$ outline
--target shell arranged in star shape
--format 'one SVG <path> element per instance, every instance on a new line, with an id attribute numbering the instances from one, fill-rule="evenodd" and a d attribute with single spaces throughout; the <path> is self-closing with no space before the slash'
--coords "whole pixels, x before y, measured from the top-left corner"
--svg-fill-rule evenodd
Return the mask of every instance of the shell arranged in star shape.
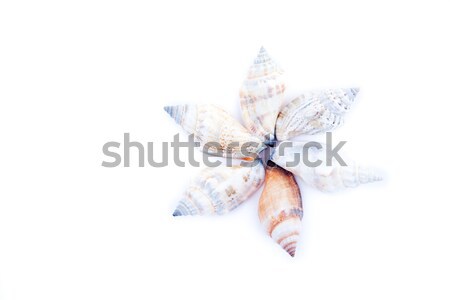
<path id="1" fill-rule="evenodd" d="M 259 200 L 259 209 L 258 207 L 259 218 L 266 231 L 272 238 L 277 243 L 287 252 L 293 257 L 295 255 L 296 247 L 300 235 L 301 221 L 303 214 L 302 202 L 299 188 L 292 173 L 284 169 L 269 161 L 266 171 L 265 187 Z"/>
<path id="2" fill-rule="evenodd" d="M 283 78 L 283 72 L 276 62 L 274 62 L 262 46 L 260 51 L 252 66 L 249 69 L 247 77 L 244 81 L 240 90 L 240 100 L 242 114 L 244 123 L 247 129 L 262 140 L 267 140 L 269 143 L 275 139 L 274 132 L 278 114 L 284 98 L 285 85 Z"/>
<path id="3" fill-rule="evenodd" d="M 307 93 L 301 95 L 293 100 L 283 108 L 278 117 L 276 124 L 276 136 L 279 141 L 286 140 L 299 135 L 306 134 L 316 134 L 321 133 L 335 129 L 343 124 L 345 114 L 349 111 L 359 90 L 355 87 L 350 89 L 332 89 Z"/>
<path id="4" fill-rule="evenodd" d="M 169 115 L 189 134 L 194 134 L 194 140 L 200 143 L 201 150 L 209 143 L 215 143 L 218 147 L 206 147 L 208 154 L 220 156 L 229 156 L 235 158 L 245 158 L 249 156 L 245 153 L 242 153 L 241 149 L 244 144 L 252 142 L 258 146 L 251 146 L 246 150 L 253 153 L 258 153 L 266 147 L 264 143 L 256 137 L 252 136 L 243 126 L 224 110 L 214 105 L 206 104 L 204 105 L 190 105 L 168 106 L 164 108 Z"/>
<path id="5" fill-rule="evenodd" d="M 297 176 L 308 185 L 325 192 L 332 192 L 343 189 L 356 187 L 362 184 L 378 181 L 382 179 L 374 169 L 357 164 L 353 162 L 347 162 L 347 166 L 343 166 L 333 161 L 332 165 L 326 165 L 323 163 L 317 166 L 308 166 L 302 158 L 297 163 L 293 164 L 296 155 L 303 155 L 306 142 L 289 142 L 293 146 L 282 148 L 282 143 L 276 147 L 271 157 L 274 162 L 286 170 L 290 171 Z M 308 149 L 308 160 L 312 162 L 321 161 L 326 163 L 326 146 L 321 144 L 322 149 L 312 148 Z"/>
<path id="6" fill-rule="evenodd" d="M 251 196 L 263 184 L 265 175 L 264 168 L 260 161 L 256 166 L 250 167 L 237 166 L 227 167 L 223 165 L 213 168 L 205 168 L 192 182 L 183 196 L 173 214 L 174 216 L 197 215 L 222 215 L 236 208 Z"/>
<path id="7" fill-rule="evenodd" d="M 200 149 L 210 154 L 245 160 L 257 158 L 252 167 L 242 166 L 206 168 L 192 181 L 173 212 L 173 216 L 200 215 L 221 215 L 232 211 L 245 201 L 264 184 L 264 188 L 259 200 L 258 212 L 261 223 L 269 235 L 277 243 L 291 256 L 295 255 L 300 233 L 303 214 L 301 194 L 295 176 L 305 183 L 322 191 L 329 192 L 382 180 L 374 170 L 354 163 L 343 166 L 334 164 L 330 166 L 325 165 L 311 166 L 301 160 L 296 164 L 292 164 L 296 157 L 304 154 L 305 142 L 295 142 L 292 147 L 282 148 L 276 141 L 284 141 L 299 135 L 318 134 L 333 130 L 342 125 L 346 114 L 351 108 L 359 89 L 355 88 L 331 89 L 301 94 L 282 108 L 285 88 L 282 69 L 271 58 L 262 47 L 240 89 L 240 98 L 244 127 L 225 111 L 215 105 L 190 105 L 168 106 L 163 109 L 189 134 L 194 134 L 194 140 L 200 143 Z M 326 160 L 324 147 L 320 149 L 309 149 L 310 161 Z M 204 148 L 213 141 L 217 148 Z"/>

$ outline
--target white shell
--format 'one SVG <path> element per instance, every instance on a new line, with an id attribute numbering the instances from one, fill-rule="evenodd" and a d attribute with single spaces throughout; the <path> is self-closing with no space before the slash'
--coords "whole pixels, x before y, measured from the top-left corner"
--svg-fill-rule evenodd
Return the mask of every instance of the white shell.
<path id="1" fill-rule="evenodd" d="M 295 255 L 297 243 L 300 237 L 301 221 L 303 213 L 301 197 L 299 188 L 292 173 L 283 169 L 269 161 L 266 172 L 265 186 L 260 198 L 258 211 L 260 220 L 265 229 L 275 242 L 276 242 L 287 252 L 293 257 Z"/>
<path id="2" fill-rule="evenodd" d="M 293 100 L 282 109 L 278 117 L 276 125 L 276 136 L 278 140 L 286 140 L 302 134 L 315 134 L 333 130 L 343 124 L 345 113 L 350 109 L 359 90 L 354 87 L 349 89 L 331 89 L 306 93 Z"/>
<path id="3" fill-rule="evenodd" d="M 242 115 L 245 126 L 253 133 L 259 137 L 264 141 L 273 141 L 274 137 L 275 125 L 280 108 L 283 101 L 285 86 L 282 69 L 269 57 L 265 49 L 261 47 L 259 54 L 250 68 L 246 79 L 243 83 L 240 92 Z"/>
<path id="4" fill-rule="evenodd" d="M 238 166 L 228 167 L 224 165 L 217 167 L 204 169 L 192 182 L 184 194 L 173 214 L 174 216 L 195 215 L 222 215 L 236 208 L 246 200 L 263 184 L 265 175 L 264 168 L 261 162 L 258 160 L 256 165 L 252 167 Z"/>
<path id="5" fill-rule="evenodd" d="M 194 141 L 200 143 L 201 150 L 203 151 L 206 144 L 212 142 L 217 144 L 216 148 L 208 148 L 207 153 L 219 156 L 227 156 L 235 158 L 243 158 L 256 157 L 256 155 L 249 155 L 249 153 L 257 154 L 266 147 L 258 138 L 253 136 L 238 122 L 224 110 L 214 105 L 204 104 L 206 105 L 190 105 L 168 106 L 163 109 L 189 134 L 194 134 Z"/>
<path id="6" fill-rule="evenodd" d="M 272 159 L 276 164 L 300 177 L 303 182 L 322 191 L 330 192 L 351 187 L 356 187 L 362 184 L 379 181 L 383 179 L 373 169 L 361 166 L 355 163 L 344 160 L 347 166 L 342 166 L 334 160 L 330 166 L 326 166 L 326 146 L 321 144 L 323 149 L 309 148 L 307 160 L 311 162 L 315 162 L 321 159 L 322 163 L 318 166 L 314 167 L 308 164 L 304 159 L 304 150 L 307 143 L 303 142 L 290 142 L 288 141 L 283 143 L 294 145 L 291 147 L 287 146 L 281 151 L 282 144 L 278 145 L 272 155 Z"/>

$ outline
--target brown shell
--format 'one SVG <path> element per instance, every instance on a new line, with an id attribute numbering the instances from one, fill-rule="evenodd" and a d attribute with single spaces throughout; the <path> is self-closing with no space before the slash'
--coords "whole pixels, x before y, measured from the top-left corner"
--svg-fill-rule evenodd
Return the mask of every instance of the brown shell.
<path id="1" fill-rule="evenodd" d="M 292 173 L 288 172 L 270 161 L 266 170 L 265 186 L 259 201 L 259 206 L 258 211 L 260 220 L 269 235 L 292 256 L 295 256 L 296 246 L 300 233 L 301 221 L 303 213 L 300 190 Z"/>

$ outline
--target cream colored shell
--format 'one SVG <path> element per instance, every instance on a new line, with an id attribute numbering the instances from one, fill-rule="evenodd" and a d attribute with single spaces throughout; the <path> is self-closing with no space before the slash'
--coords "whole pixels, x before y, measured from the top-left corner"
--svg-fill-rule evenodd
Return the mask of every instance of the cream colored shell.
<path id="1" fill-rule="evenodd" d="M 199 142 L 201 150 L 213 155 L 226 157 L 243 158 L 256 157 L 256 155 L 250 155 L 259 153 L 265 146 L 263 142 L 252 134 L 224 110 L 214 105 L 204 104 L 206 105 L 190 105 L 168 106 L 163 109 L 189 134 L 194 134 L 194 138 L 195 142 Z M 215 147 L 209 147 L 209 143 L 214 143 Z"/>
<path id="2" fill-rule="evenodd" d="M 236 208 L 241 204 L 263 184 L 265 175 L 264 168 L 260 161 L 254 161 L 255 166 L 251 167 L 239 166 L 228 167 L 224 165 L 212 168 L 207 168 L 201 171 L 199 175 L 193 180 L 184 194 L 173 214 L 174 216 L 191 215 L 222 215 Z"/>
<path id="3" fill-rule="evenodd" d="M 299 135 L 306 134 L 315 134 L 330 131 L 342 125 L 344 120 L 344 116 L 351 107 L 359 90 L 354 87 L 349 89 L 331 89 L 306 93 L 294 99 L 281 110 L 276 123 L 276 136 L 279 141 L 286 140 Z"/>
<path id="4" fill-rule="evenodd" d="M 278 114 L 283 101 L 285 86 L 282 69 L 271 58 L 262 46 L 260 51 L 253 64 L 249 69 L 248 74 L 241 87 L 240 92 L 240 100 L 243 120 L 246 127 L 255 135 L 264 141 L 273 141 L 274 137 L 275 125 Z"/>
<path id="5" fill-rule="evenodd" d="M 312 147 L 307 151 L 303 151 L 308 149 L 308 143 L 304 142 L 291 142 L 287 141 L 286 144 L 292 144 L 292 147 L 287 146 L 283 147 L 283 143 L 277 146 L 272 155 L 272 159 L 276 164 L 300 177 L 302 181 L 322 191 L 330 192 L 346 188 L 355 187 L 363 184 L 382 180 L 381 176 L 374 170 L 370 168 L 361 166 L 351 161 L 343 160 L 348 166 L 341 166 L 337 161 L 333 160 L 331 165 L 327 167 L 326 152 L 326 146 L 321 143 L 322 149 Z M 311 166 L 308 162 L 318 162 L 319 160 L 323 162 L 317 166 Z M 307 162 L 304 158 L 305 152 L 308 152 Z"/>

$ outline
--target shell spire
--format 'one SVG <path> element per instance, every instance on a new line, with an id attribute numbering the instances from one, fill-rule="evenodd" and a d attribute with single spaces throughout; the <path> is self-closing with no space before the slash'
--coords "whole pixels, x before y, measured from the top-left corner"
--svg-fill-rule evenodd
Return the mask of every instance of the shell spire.
<path id="1" fill-rule="evenodd" d="M 266 50 L 263 46 L 261 46 L 259 52 L 257 56 L 254 60 L 254 64 L 258 64 L 267 62 L 267 61 L 271 60 L 271 59 Z"/>
<path id="2" fill-rule="evenodd" d="M 195 114 L 194 109 L 197 109 L 192 106 L 188 105 L 180 105 L 176 106 L 165 106 L 164 109 L 169 115 L 169 116 L 173 118 L 177 124 L 181 125 L 184 130 L 188 133 L 193 133 L 195 130 L 195 119 L 188 116 L 191 114 Z"/>
<path id="3" fill-rule="evenodd" d="M 344 187 L 357 187 L 358 185 L 380 181 L 382 180 L 382 176 L 377 172 L 373 169 L 365 166 L 354 165 L 352 166 L 342 167 L 340 176 L 341 176 L 343 183 Z"/>

